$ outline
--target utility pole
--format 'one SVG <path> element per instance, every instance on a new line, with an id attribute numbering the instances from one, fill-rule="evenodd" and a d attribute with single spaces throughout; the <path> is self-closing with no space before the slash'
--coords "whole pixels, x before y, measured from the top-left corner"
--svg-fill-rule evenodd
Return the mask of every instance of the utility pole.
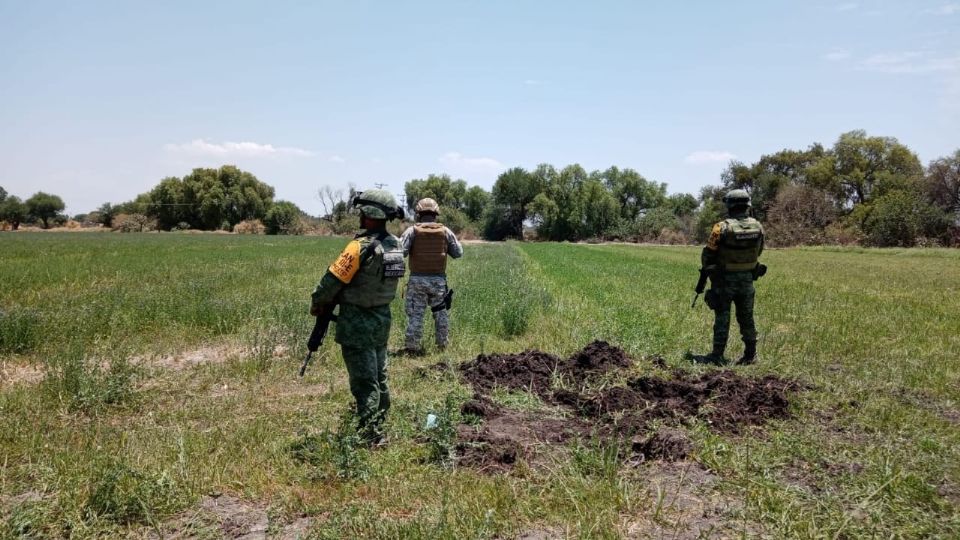
<path id="1" fill-rule="evenodd" d="M 387 184 L 383 183 L 374 183 L 377 189 L 383 189 L 383 187 Z"/>

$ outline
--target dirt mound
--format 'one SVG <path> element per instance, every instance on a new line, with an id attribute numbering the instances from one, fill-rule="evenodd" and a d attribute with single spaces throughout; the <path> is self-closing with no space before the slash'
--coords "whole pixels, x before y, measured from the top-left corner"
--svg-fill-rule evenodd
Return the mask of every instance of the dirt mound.
<path id="1" fill-rule="evenodd" d="M 668 378 L 646 376 L 630 379 L 625 384 L 590 390 L 590 383 L 597 383 L 599 375 L 629 368 L 634 362 L 624 351 L 603 341 L 595 341 L 565 360 L 537 350 L 528 350 L 518 354 L 482 355 L 460 367 L 460 374 L 477 392 L 462 408 L 461 413 L 483 419 L 483 427 L 460 428 L 458 451 L 461 464 L 487 470 L 502 470 L 509 467 L 521 457 L 529 457 L 531 444 L 563 442 L 574 436 L 592 435 L 612 439 L 634 438 L 631 449 L 639 460 L 683 460 L 692 450 L 692 443 L 681 430 L 666 428 L 644 437 L 653 422 L 679 427 L 695 419 L 704 420 L 714 431 L 736 433 L 746 426 L 760 425 L 770 419 L 789 417 L 788 393 L 799 389 L 798 384 L 770 375 L 760 379 L 744 377 L 731 370 L 713 371 L 694 377 L 681 370 L 673 370 Z M 568 418 L 545 418 L 506 409 L 488 398 L 496 387 L 530 391 L 547 403 L 569 409 L 575 416 Z M 554 381 L 562 380 L 568 388 L 552 389 Z M 659 367 L 666 365 L 658 356 L 650 361 Z"/>
<path id="2" fill-rule="evenodd" d="M 554 372 L 562 362 L 558 357 L 536 350 L 528 350 L 518 354 L 506 354 L 480 355 L 472 361 L 463 364 L 460 368 L 462 377 L 473 386 L 476 391 L 490 394 L 496 386 L 517 390 L 526 390 L 542 397 L 549 396 Z"/>

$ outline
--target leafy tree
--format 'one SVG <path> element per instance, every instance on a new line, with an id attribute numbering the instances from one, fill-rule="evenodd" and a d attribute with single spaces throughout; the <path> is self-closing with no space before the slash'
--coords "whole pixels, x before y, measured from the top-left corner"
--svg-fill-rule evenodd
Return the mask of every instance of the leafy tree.
<path id="1" fill-rule="evenodd" d="M 111 227 L 114 217 L 119 213 L 116 207 L 108 202 L 102 204 L 95 212 L 98 217 L 97 221 L 106 227 Z"/>
<path id="2" fill-rule="evenodd" d="M 492 224 L 492 229 L 499 231 L 505 230 L 509 231 L 508 236 L 523 239 L 523 225 L 527 218 L 527 207 L 542 190 L 544 180 L 540 170 L 553 169 L 548 165 L 540 165 L 535 173 L 531 173 L 519 167 L 512 168 L 500 174 L 494 185 L 492 192 L 492 198 L 495 208 L 488 216 L 488 218 L 507 220 L 504 224 Z"/>
<path id="3" fill-rule="evenodd" d="M 415 179 L 407 182 L 404 188 L 407 206 L 412 215 L 417 202 L 424 198 L 433 198 L 441 207 L 446 206 L 458 209 L 462 208 L 468 187 L 464 180 L 452 180 L 448 174 L 437 175 L 431 174 L 424 179 Z"/>
<path id="4" fill-rule="evenodd" d="M 61 198 L 58 196 L 42 192 L 38 192 L 26 200 L 26 205 L 29 216 L 42 222 L 44 230 L 48 228 L 50 220 L 56 218 L 59 212 L 64 211 L 65 205 Z"/>
<path id="5" fill-rule="evenodd" d="M 17 196 L 7 196 L 0 204 L 0 221 L 4 221 L 10 224 L 13 230 L 18 230 L 21 223 L 27 219 L 28 215 L 27 207 Z"/>
<path id="6" fill-rule="evenodd" d="M 613 227 L 620 220 L 620 207 L 614 195 L 604 187 L 600 181 L 593 179 L 584 183 L 580 191 L 580 206 L 582 210 L 582 219 L 579 225 L 578 233 L 580 238 L 602 238 L 607 230 Z"/>
<path id="7" fill-rule="evenodd" d="M 263 222 L 267 229 L 267 234 L 302 234 L 301 217 L 303 213 L 294 203 L 286 201 L 276 201 L 267 212 Z"/>
<path id="8" fill-rule="evenodd" d="M 8 194 L 8 193 L 1 185 L 0 188 L 0 203 L 1 203 L 7 198 Z"/>
<path id="9" fill-rule="evenodd" d="M 476 221 L 480 220 L 487 205 L 491 198 L 490 194 L 479 186 L 471 186 L 465 193 L 463 197 L 463 211 L 468 219 L 472 221 Z"/>
<path id="10" fill-rule="evenodd" d="M 916 179 L 922 177 L 923 169 L 917 156 L 893 137 L 868 137 L 864 131 L 858 130 L 842 134 L 829 153 L 809 170 L 811 183 L 832 193 L 843 207 L 848 208 L 869 201 L 877 184 L 904 179 Z"/>
<path id="11" fill-rule="evenodd" d="M 924 189 L 932 202 L 945 211 L 952 214 L 956 224 L 960 224 L 960 150 L 957 150 L 952 156 L 940 158 L 930 163 L 926 177 Z"/>
<path id="12" fill-rule="evenodd" d="M 807 184 L 811 168 L 822 161 L 827 153 L 821 144 L 813 144 L 806 150 L 797 151 L 786 149 L 773 154 L 762 156 L 758 162 L 748 167 L 742 163 L 734 160 L 720 176 L 724 191 L 738 188 L 747 190 L 751 195 L 754 213 L 758 219 L 765 219 L 770 207 L 774 202 L 780 189 L 787 185 L 798 184 Z"/>
<path id="13" fill-rule="evenodd" d="M 676 217 L 682 217 L 691 215 L 695 212 L 699 205 L 699 203 L 693 195 L 686 193 L 681 193 L 677 194 L 674 194 L 668 197 L 665 205 Z"/>
<path id="14" fill-rule="evenodd" d="M 595 173 L 591 176 L 600 180 L 609 188 L 619 205 L 622 217 L 629 221 L 635 221 L 645 210 L 657 207 L 665 203 L 666 199 L 666 184 L 653 182 L 647 180 L 635 170 L 629 168 L 621 170 L 616 167 L 611 167 L 601 173 Z"/>

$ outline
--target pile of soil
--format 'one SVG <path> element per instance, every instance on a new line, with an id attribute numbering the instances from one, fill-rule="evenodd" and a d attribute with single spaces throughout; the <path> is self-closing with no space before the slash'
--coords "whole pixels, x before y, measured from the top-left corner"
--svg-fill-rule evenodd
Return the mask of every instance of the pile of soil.
<path id="1" fill-rule="evenodd" d="M 473 386 L 476 395 L 462 407 L 461 413 L 483 419 L 482 426 L 460 426 L 458 452 L 461 464 L 488 470 L 508 468 L 521 456 L 528 457 L 532 448 L 539 444 L 561 443 L 577 436 L 596 436 L 611 440 L 632 438 L 632 450 L 639 459 L 680 460 L 692 451 L 691 441 L 679 430 L 666 428 L 649 434 L 651 422 L 677 427 L 699 418 L 717 432 L 737 433 L 747 426 L 761 425 L 769 419 L 780 419 L 789 417 L 788 393 L 800 388 L 796 383 L 770 375 L 759 379 L 744 377 L 731 370 L 713 371 L 694 377 L 681 370 L 673 370 L 669 378 L 645 376 L 628 379 L 624 385 L 605 386 L 599 391 L 589 390 L 590 383 L 598 381 L 602 375 L 628 369 L 634 362 L 623 350 L 603 341 L 595 341 L 565 360 L 535 349 L 516 354 L 481 355 L 459 367 L 462 378 Z M 573 414 L 567 418 L 551 418 L 508 410 L 488 398 L 497 387 L 533 393 L 545 402 L 565 408 Z M 662 369 L 663 361 L 655 357 L 650 361 Z M 559 380 L 565 388 L 554 389 Z"/>

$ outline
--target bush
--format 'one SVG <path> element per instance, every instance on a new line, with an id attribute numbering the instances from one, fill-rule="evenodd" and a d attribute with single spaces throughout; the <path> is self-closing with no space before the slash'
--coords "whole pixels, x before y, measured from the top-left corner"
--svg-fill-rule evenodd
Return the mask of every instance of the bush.
<path id="1" fill-rule="evenodd" d="M 640 241 L 655 241 L 665 230 L 670 231 L 678 231 L 680 228 L 680 221 L 669 208 L 665 207 L 654 208 L 649 210 L 640 218 L 636 221 L 636 235 Z"/>
<path id="2" fill-rule="evenodd" d="M 656 239 L 656 243 L 670 245 L 685 245 L 690 244 L 690 240 L 684 232 L 679 230 L 663 229 Z"/>
<path id="3" fill-rule="evenodd" d="M 470 223 L 465 213 L 455 208 L 449 207 L 443 207 L 438 220 L 453 231 L 456 234 L 460 234 Z"/>
<path id="4" fill-rule="evenodd" d="M 826 192 L 816 188 L 802 185 L 788 185 L 781 188 L 775 200 L 768 211 L 769 220 L 766 224 L 767 237 L 771 244 L 783 246 L 822 244 L 826 238 L 826 229 L 840 217 L 837 209 Z"/>
<path id="5" fill-rule="evenodd" d="M 151 231 L 156 229 L 156 221 L 143 214 L 135 213 L 130 214 L 119 214 L 115 216 L 112 221 L 112 230 L 126 233 L 133 232 L 142 232 Z"/>
<path id="6" fill-rule="evenodd" d="M 233 232 L 239 234 L 252 234 L 257 235 L 264 234 L 266 230 L 265 225 L 259 220 L 256 219 L 252 220 L 248 220 L 242 221 L 233 227 Z"/>
<path id="7" fill-rule="evenodd" d="M 273 235 L 279 234 L 284 235 L 298 235 L 303 234 L 305 228 L 301 220 L 302 211 L 294 204 L 287 201 L 278 201 L 272 205 L 265 215 L 264 222 L 267 233 Z"/>
<path id="8" fill-rule="evenodd" d="M 903 191 L 893 191 L 870 202 L 858 205 L 849 218 L 859 226 L 864 235 L 865 243 L 881 247 L 897 246 L 908 247 L 919 244 L 930 245 L 947 240 L 947 235 L 950 224 L 949 220 L 943 211 L 923 199 L 920 194 Z"/>
<path id="9" fill-rule="evenodd" d="M 57 356 L 56 363 L 48 368 L 43 383 L 44 389 L 53 399 L 62 403 L 70 410 L 87 413 L 94 413 L 106 406 L 120 406 L 131 402 L 135 396 L 134 385 L 134 367 L 121 355 L 105 368 L 98 362 L 85 359 L 82 349 L 75 348 Z"/>

